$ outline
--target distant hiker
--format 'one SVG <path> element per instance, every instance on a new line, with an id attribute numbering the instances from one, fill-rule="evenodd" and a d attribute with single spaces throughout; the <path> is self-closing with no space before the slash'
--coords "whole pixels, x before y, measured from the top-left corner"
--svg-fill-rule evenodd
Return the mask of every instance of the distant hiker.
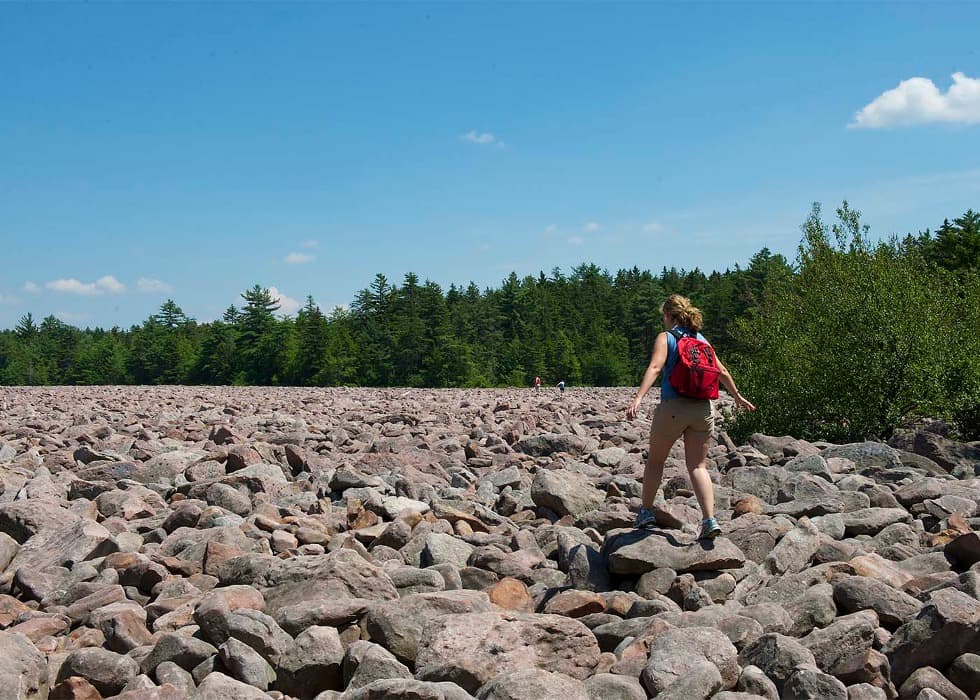
<path id="1" fill-rule="evenodd" d="M 676 439 L 683 435 L 687 468 L 704 519 L 699 538 L 714 538 L 722 532 L 714 516 L 713 486 L 707 470 L 707 451 L 713 428 L 711 398 L 716 398 L 718 381 L 730 392 L 738 406 L 750 411 L 756 407 L 740 394 L 731 375 L 700 332 L 704 316 L 687 298 L 677 294 L 671 294 L 661 306 L 662 319 L 667 330 L 656 337 L 651 358 L 635 398 L 627 409 L 628 420 L 635 418 L 645 395 L 662 371 L 661 401 L 654 411 L 642 488 L 642 505 L 633 524 L 637 528 L 650 528 L 656 525 L 652 506 L 663 477 L 664 464 Z"/>
<path id="2" fill-rule="evenodd" d="M 534 380 L 534 387 L 535 391 L 540 390 L 542 382 L 540 377 L 536 376 Z"/>
<path id="3" fill-rule="evenodd" d="M 559 390 L 560 394 L 560 397 L 563 398 L 563 396 L 565 389 L 565 384 L 564 380 L 562 380 L 556 385 Z"/>

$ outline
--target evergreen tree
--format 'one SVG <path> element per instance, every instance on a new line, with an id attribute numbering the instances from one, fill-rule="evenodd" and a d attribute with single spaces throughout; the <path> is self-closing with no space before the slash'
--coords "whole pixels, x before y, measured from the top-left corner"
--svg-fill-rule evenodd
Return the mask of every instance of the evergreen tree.
<path id="1" fill-rule="evenodd" d="M 308 296 L 305 305 L 298 313 L 294 323 L 297 346 L 290 373 L 290 381 L 295 384 L 308 385 L 315 383 L 315 377 L 325 364 L 329 341 L 329 325 L 324 315 L 314 301 L 312 296 Z"/>
<path id="2" fill-rule="evenodd" d="M 328 318 L 329 330 L 324 363 L 315 377 L 315 384 L 331 386 L 363 384 L 362 380 L 358 373 L 358 358 L 361 350 L 355 341 L 353 331 L 354 322 L 351 313 L 337 306 Z"/>
<path id="3" fill-rule="evenodd" d="M 238 333 L 236 345 L 241 357 L 241 373 L 246 384 L 271 385 L 282 362 L 282 348 L 276 345 L 276 320 L 274 314 L 280 307 L 279 302 L 273 298 L 270 290 L 257 284 L 241 295 L 245 304 L 238 316 L 236 324 Z"/>
<path id="4" fill-rule="evenodd" d="M 73 362 L 81 332 L 50 314 L 41 321 L 36 339 L 37 359 L 34 369 L 39 382 L 43 376 L 45 383 L 56 384 L 70 383 Z"/>
<path id="5" fill-rule="evenodd" d="M 421 386 L 423 382 L 422 370 L 423 358 L 427 348 L 426 329 L 421 314 L 421 290 L 418 278 L 414 273 L 407 273 L 402 288 L 394 290 L 390 322 L 393 368 L 392 384 L 407 386 Z"/>
<path id="6" fill-rule="evenodd" d="M 362 350 L 358 358 L 358 374 L 363 384 L 369 386 L 387 386 L 392 384 L 395 373 L 392 342 L 392 327 L 391 323 L 392 307 L 398 290 L 393 289 L 384 275 L 378 273 L 369 288 L 358 293 L 352 305 L 355 322 L 355 341 Z"/>
<path id="7" fill-rule="evenodd" d="M 929 249 L 929 258 L 936 264 L 946 269 L 956 271 L 980 271 L 980 214 L 970 209 L 951 223 L 947 218 L 939 229 L 935 239 Z"/>
<path id="8" fill-rule="evenodd" d="M 33 318 L 32 314 L 29 312 L 20 318 L 14 330 L 14 334 L 19 341 L 13 361 L 9 364 L 13 367 L 11 374 L 12 383 L 32 385 L 39 383 L 37 373 L 35 368 L 36 360 L 36 345 L 40 331 Z"/>
<path id="9" fill-rule="evenodd" d="M 190 373 L 191 381 L 198 384 L 225 385 L 240 383 L 237 379 L 237 356 L 234 327 L 222 321 L 216 321 L 207 327 L 194 365 Z"/>
<path id="10" fill-rule="evenodd" d="M 173 330 L 189 324 L 192 320 L 187 317 L 179 306 L 171 299 L 167 299 L 161 306 L 157 314 L 153 317 L 156 322 L 165 328 Z"/>
<path id="11" fill-rule="evenodd" d="M 75 383 L 91 385 L 124 384 L 130 379 L 126 370 L 127 354 L 119 332 L 115 330 L 109 333 L 101 332 L 81 336 L 72 372 Z"/>

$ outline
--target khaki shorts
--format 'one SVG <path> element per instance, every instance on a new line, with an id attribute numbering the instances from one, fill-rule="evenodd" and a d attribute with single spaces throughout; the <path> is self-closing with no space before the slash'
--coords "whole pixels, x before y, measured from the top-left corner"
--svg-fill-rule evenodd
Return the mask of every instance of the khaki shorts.
<path id="1" fill-rule="evenodd" d="M 651 432 L 662 435 L 677 437 L 689 431 L 695 433 L 712 434 L 714 426 L 712 406 L 711 401 L 678 397 L 661 402 L 656 408 L 652 419 Z"/>

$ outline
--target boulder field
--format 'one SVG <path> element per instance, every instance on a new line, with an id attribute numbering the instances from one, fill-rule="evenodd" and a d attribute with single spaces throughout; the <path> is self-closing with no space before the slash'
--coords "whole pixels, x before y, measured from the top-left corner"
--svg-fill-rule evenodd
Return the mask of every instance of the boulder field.
<path id="1" fill-rule="evenodd" d="M 686 474 L 681 444 L 675 444 L 655 506 L 658 526 L 649 532 L 630 528 L 639 500 L 653 396 L 639 420 L 624 419 L 633 389 L 483 390 L 209 387 L 0 387 L 0 698 L 159 700 L 306 699 L 327 700 L 587 700 L 808 698 L 851 700 L 980 699 L 980 443 L 956 442 L 938 420 L 900 431 L 889 441 L 840 445 L 758 434 L 737 446 L 721 428 L 708 453 L 722 538 L 697 541 L 700 513 Z"/>

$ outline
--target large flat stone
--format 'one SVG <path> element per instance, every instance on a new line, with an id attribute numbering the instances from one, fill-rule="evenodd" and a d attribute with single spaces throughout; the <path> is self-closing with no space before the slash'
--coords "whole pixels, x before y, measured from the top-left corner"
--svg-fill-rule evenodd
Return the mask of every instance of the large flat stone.
<path id="1" fill-rule="evenodd" d="M 712 540 L 698 540 L 692 535 L 669 531 L 657 530 L 646 532 L 631 530 L 621 530 L 608 534 L 604 548 L 610 572 L 619 575 L 640 574 L 659 568 L 667 567 L 678 573 L 740 568 L 745 564 L 745 556 L 731 541 L 723 537 Z"/>

